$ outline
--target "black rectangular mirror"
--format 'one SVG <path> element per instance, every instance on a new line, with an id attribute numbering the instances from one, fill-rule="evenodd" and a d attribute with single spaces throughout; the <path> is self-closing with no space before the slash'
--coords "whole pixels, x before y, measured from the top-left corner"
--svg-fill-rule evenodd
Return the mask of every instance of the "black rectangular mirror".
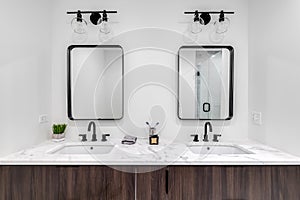
<path id="1" fill-rule="evenodd" d="M 123 101 L 124 85 L 123 81 L 124 67 L 124 56 L 122 47 L 117 45 L 72 45 L 68 47 L 68 117 L 72 120 L 115 120 L 123 118 Z"/>
<path id="2" fill-rule="evenodd" d="M 179 49 L 178 56 L 178 117 L 182 120 L 230 120 L 233 116 L 233 87 L 234 49 L 230 46 L 184 46 Z"/>

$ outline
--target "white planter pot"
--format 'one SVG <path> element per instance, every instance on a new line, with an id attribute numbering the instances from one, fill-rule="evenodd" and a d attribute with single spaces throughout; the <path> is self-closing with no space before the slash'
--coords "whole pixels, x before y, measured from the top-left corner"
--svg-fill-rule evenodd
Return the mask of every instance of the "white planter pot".
<path id="1" fill-rule="evenodd" d="M 65 137 L 65 133 L 61 133 L 63 134 L 52 134 L 52 139 L 55 140 L 63 140 Z"/>

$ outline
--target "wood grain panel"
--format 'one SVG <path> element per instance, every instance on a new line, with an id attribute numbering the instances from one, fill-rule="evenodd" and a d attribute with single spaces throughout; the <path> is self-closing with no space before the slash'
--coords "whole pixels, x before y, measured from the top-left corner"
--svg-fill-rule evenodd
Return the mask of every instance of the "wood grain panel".
<path id="1" fill-rule="evenodd" d="M 139 167 L 138 171 L 149 171 L 146 173 L 138 173 L 137 176 L 137 184 L 136 182 L 137 188 L 137 195 L 136 199 L 139 200 L 163 200 L 167 199 L 166 186 L 167 176 L 168 170 L 167 168 L 159 169 L 162 167 Z M 156 171 L 151 171 L 151 170 L 155 170 Z"/>
<path id="2" fill-rule="evenodd" d="M 151 167 L 134 167 L 123 169 L 126 171 L 137 172 L 150 171 L 147 173 L 136 173 L 137 200 L 249 200 L 296 200 L 300 199 L 300 166 L 171 166 L 167 168 L 159 169 L 155 166 Z M 79 199 L 124 200 L 131 200 L 135 199 L 135 174 L 122 172 L 106 166 L 62 166 L 58 167 L 54 166 L 0 166 L 0 200 L 58 200 Z"/>
<path id="3" fill-rule="evenodd" d="M 170 178 L 169 176 L 170 186 L 169 199 L 176 200 L 187 199 L 191 200 L 196 199 L 212 199 L 213 181 L 212 183 L 213 167 L 196 167 L 184 166 L 182 167 L 170 167 Z"/>
<path id="4" fill-rule="evenodd" d="M 130 200 L 134 199 L 134 174 L 126 173 L 118 171 L 108 167 L 102 166 L 91 166 L 87 167 L 60 167 L 60 184 L 59 199 L 104 199 L 110 200 L 119 199 Z"/>
<path id="5" fill-rule="evenodd" d="M 296 200 L 300 199 L 300 166 L 197 166 L 175 166 L 170 168 L 170 181 L 172 186 L 168 198 L 174 200 L 184 199 L 195 200 L 253 200 Z"/>
<path id="6" fill-rule="evenodd" d="M 14 200 L 67 200 L 91 200 L 95 199 L 108 200 L 120 199 L 129 200 L 134 199 L 134 174 L 121 172 L 104 166 L 77 166 L 79 167 L 69 166 L 0 166 L 0 199 L 7 200 L 11 199 Z"/>

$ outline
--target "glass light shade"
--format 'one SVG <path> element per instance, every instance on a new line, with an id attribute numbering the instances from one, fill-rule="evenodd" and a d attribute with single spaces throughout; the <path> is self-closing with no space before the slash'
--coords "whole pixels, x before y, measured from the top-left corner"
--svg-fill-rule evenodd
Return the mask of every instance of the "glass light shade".
<path id="1" fill-rule="evenodd" d="M 112 29 L 110 25 L 107 21 L 102 21 L 102 23 L 100 25 L 98 36 L 100 42 L 103 42 L 109 40 L 113 37 L 113 33 Z"/>
<path id="2" fill-rule="evenodd" d="M 73 30 L 72 39 L 75 42 L 82 43 L 86 41 L 88 37 L 87 28 L 87 23 L 84 19 L 75 17 L 71 22 L 71 25 Z"/>
<path id="3" fill-rule="evenodd" d="M 109 23 L 106 21 L 102 21 L 102 23 L 100 25 L 99 31 L 105 34 L 109 34 L 111 32 L 111 28 Z"/>
<path id="4" fill-rule="evenodd" d="M 220 34 L 225 33 L 228 31 L 230 24 L 230 20 L 227 18 L 225 18 L 224 21 L 216 21 L 214 24 L 215 29 L 216 33 Z"/>
<path id="5" fill-rule="evenodd" d="M 78 17 L 74 18 L 73 18 L 71 22 L 71 25 L 74 32 L 79 33 L 85 33 L 87 28 L 87 23 L 84 19 L 80 18 L 76 18 Z"/>
<path id="6" fill-rule="evenodd" d="M 199 21 L 195 21 L 191 23 L 190 27 L 190 31 L 195 34 L 197 34 L 201 32 L 202 30 L 201 25 Z"/>

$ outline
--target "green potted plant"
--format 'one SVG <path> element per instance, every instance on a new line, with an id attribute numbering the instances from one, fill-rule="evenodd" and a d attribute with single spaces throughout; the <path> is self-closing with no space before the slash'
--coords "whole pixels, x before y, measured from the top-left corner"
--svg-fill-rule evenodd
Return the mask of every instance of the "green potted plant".
<path id="1" fill-rule="evenodd" d="M 67 126 L 67 124 L 53 124 L 52 129 L 52 139 L 55 141 L 60 141 L 64 140 L 65 136 L 65 130 Z"/>

